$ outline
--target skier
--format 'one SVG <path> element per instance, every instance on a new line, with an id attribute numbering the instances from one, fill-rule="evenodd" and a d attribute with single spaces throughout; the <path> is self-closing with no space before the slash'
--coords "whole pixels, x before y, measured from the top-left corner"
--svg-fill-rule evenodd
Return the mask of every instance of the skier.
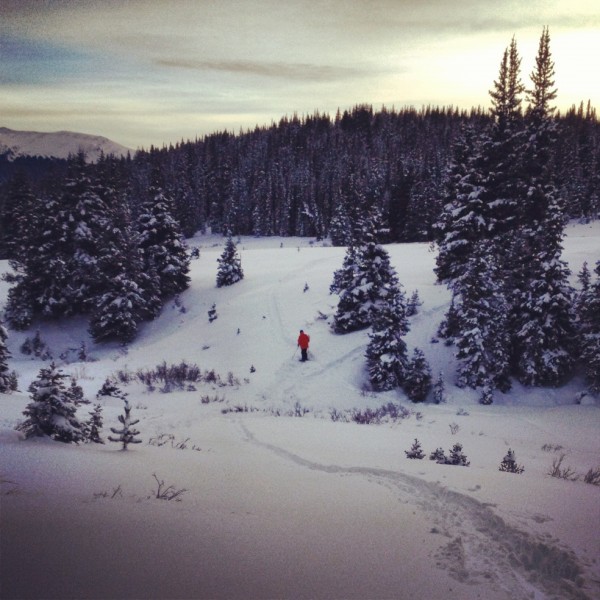
<path id="1" fill-rule="evenodd" d="M 304 362 L 308 360 L 308 350 L 310 338 L 301 328 L 298 340 L 298 345 L 301 349 L 302 359 L 301 357 L 301 362 Z"/>

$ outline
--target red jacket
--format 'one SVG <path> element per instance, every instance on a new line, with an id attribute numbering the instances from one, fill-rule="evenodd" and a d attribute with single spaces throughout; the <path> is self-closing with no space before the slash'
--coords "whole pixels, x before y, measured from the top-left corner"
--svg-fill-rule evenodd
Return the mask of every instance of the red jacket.
<path id="1" fill-rule="evenodd" d="M 303 332 L 299 334 L 298 340 L 298 347 L 299 345 L 301 349 L 308 349 L 309 345 L 310 338 L 306 333 Z"/>

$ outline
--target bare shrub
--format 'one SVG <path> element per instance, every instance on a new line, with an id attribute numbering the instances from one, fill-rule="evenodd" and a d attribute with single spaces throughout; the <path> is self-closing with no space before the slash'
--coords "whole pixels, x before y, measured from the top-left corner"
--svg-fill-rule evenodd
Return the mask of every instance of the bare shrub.
<path id="1" fill-rule="evenodd" d="M 151 437 L 147 444 L 159 447 L 167 446 L 176 449 L 185 450 L 189 449 L 197 451 L 201 451 L 201 449 L 194 444 L 190 445 L 190 439 L 189 437 L 179 441 L 178 442 L 173 434 L 160 434 L 155 437 Z"/>
<path id="2" fill-rule="evenodd" d="M 562 464 L 566 456 L 565 454 L 561 454 L 560 457 L 554 458 L 552 465 L 550 469 L 547 474 L 553 477 L 567 480 L 572 481 L 577 481 L 579 478 L 579 476 L 571 466 L 563 467 Z"/>
<path id="3" fill-rule="evenodd" d="M 390 402 L 374 409 L 368 408 L 362 409 L 353 409 L 351 415 L 351 420 L 356 423 L 361 424 L 380 424 L 384 422 L 394 422 L 405 419 L 410 417 L 412 412 L 400 404 Z"/>
<path id="4" fill-rule="evenodd" d="M 458 424 L 453 422 L 454 423 L 449 424 L 450 431 L 452 435 L 454 435 L 458 432 L 460 428 Z"/>
<path id="5" fill-rule="evenodd" d="M 93 494 L 94 499 L 104 498 L 113 499 L 117 497 L 123 497 L 121 485 L 118 485 L 116 489 L 115 487 L 112 492 L 105 491 L 103 492 Z"/>
<path id="6" fill-rule="evenodd" d="M 151 493 L 153 494 L 151 497 L 158 499 L 165 500 L 169 501 L 174 500 L 178 502 L 182 500 L 181 496 L 187 491 L 185 488 L 178 489 L 172 485 L 166 486 L 164 480 L 159 480 L 159 479 L 154 472 L 153 476 L 156 481 L 157 485 L 157 489 Z"/>
<path id="7" fill-rule="evenodd" d="M 600 466 L 594 469 L 590 468 L 588 472 L 584 475 L 583 479 L 585 483 L 592 484 L 590 485 L 600 486 Z"/>

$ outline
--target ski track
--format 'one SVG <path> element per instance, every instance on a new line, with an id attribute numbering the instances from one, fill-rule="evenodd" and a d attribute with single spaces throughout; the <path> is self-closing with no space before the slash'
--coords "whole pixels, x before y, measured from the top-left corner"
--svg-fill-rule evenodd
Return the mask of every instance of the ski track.
<path id="1" fill-rule="evenodd" d="M 369 482 L 383 486 L 398 496 L 398 502 L 414 505 L 429 515 L 432 525 L 431 534 L 438 534 L 448 539 L 432 557 L 436 566 L 449 572 L 452 577 L 463 583 L 475 585 L 491 585 L 504 591 L 516 600 L 542 597 L 553 600 L 590 600 L 600 597 L 600 582 L 584 576 L 584 569 L 571 549 L 561 547 L 558 541 L 548 540 L 519 529 L 494 513 L 490 504 L 483 503 L 469 496 L 450 490 L 439 484 L 426 481 L 404 473 L 375 468 L 326 465 L 310 461 L 283 448 L 258 440 L 245 424 L 239 421 L 243 435 L 247 442 L 268 450 L 298 466 L 334 475 L 366 477 Z"/>

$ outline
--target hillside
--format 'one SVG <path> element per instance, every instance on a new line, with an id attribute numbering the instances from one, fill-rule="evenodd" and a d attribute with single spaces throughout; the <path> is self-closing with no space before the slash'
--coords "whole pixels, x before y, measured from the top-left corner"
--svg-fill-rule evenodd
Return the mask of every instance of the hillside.
<path id="1" fill-rule="evenodd" d="M 192 286 L 154 322 L 144 325 L 136 341 L 126 348 L 115 345 L 94 346 L 81 319 L 39 325 L 40 336 L 64 371 L 75 376 L 91 401 L 108 376 L 132 377 L 137 370 L 186 361 L 214 373 L 188 391 L 150 390 L 138 380 L 125 384 L 143 442 L 122 453 L 118 444 L 67 445 L 42 439 L 24 441 L 14 428 L 30 398 L 26 391 L 45 361 L 21 354 L 19 347 L 37 331 L 8 332 L 12 366 L 18 373 L 21 392 L 0 396 L 2 598 L 420 598 L 437 599 L 596 598 L 600 596 L 600 488 L 583 482 L 585 472 L 600 467 L 600 404 L 590 397 L 574 402 L 584 383 L 577 378 L 560 389 L 527 389 L 517 384 L 488 407 L 477 404 L 478 393 L 453 387 L 453 347 L 430 342 L 449 303 L 449 291 L 434 282 L 434 254 L 426 243 L 386 246 L 407 294 L 418 288 L 423 304 L 412 319 L 407 344 L 424 350 L 434 373 L 444 372 L 448 400 L 443 404 L 411 404 L 401 392 L 368 392 L 363 362 L 368 332 L 334 336 L 328 327 L 337 299 L 328 293 L 332 273 L 341 265 L 345 250 L 299 238 L 242 238 L 239 244 L 245 279 L 229 288 L 215 288 L 216 267 L 224 239 L 199 235 L 190 242 L 200 248 L 200 258 L 192 262 Z M 600 224 L 569 226 L 564 255 L 574 274 L 600 257 Z M 471 466 L 457 467 L 404 457 L 416 437 L 427 453 L 461 443 Z M 352 423 L 352 410 L 374 409 L 389 402 L 403 405 L 402 417 L 373 426 Z M 106 436 L 123 410 L 120 399 L 102 397 Z M 295 340 L 301 327 L 311 335 L 310 362 L 299 363 Z M 498 465 L 510 447 L 526 470 L 521 474 L 499 472 Z M 570 466 L 580 477 L 576 482 L 547 475 L 564 453 L 562 467 Z M 155 496 L 170 485 L 182 494 L 168 502 Z M 89 360 L 77 362 L 77 350 L 85 341 Z M 206 314 L 214 302 L 219 318 L 210 324 Z M 5 299 L 8 285 L 1 281 L 0 298 Z"/>
<path id="2" fill-rule="evenodd" d="M 132 150 L 101 136 L 68 131 L 50 132 L 16 131 L 0 126 L 0 156 L 6 156 L 8 160 L 12 161 L 19 157 L 33 157 L 66 159 L 70 155 L 74 155 L 81 151 L 85 152 L 88 162 L 96 162 L 101 155 L 125 156 Z"/>

